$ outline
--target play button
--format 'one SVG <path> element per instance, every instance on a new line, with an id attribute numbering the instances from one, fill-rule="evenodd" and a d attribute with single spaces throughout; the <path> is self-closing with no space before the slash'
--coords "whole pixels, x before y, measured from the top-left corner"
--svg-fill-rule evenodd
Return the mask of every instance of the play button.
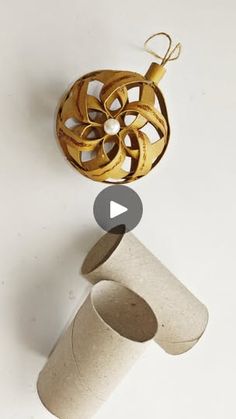
<path id="1" fill-rule="evenodd" d="M 128 209 L 128 208 L 123 206 L 123 205 L 118 204 L 117 202 L 111 201 L 110 204 L 110 217 L 111 219 L 120 215 L 129 210 Z"/>
<path id="2" fill-rule="evenodd" d="M 108 187 L 98 194 L 95 200 L 93 210 L 95 218 L 100 227 L 107 231 L 114 229 L 114 231 L 121 232 L 117 227 L 122 226 L 126 232 L 130 231 L 135 228 L 141 219 L 143 211 L 142 201 L 136 192 L 129 187 L 121 185 L 116 185 Z"/>

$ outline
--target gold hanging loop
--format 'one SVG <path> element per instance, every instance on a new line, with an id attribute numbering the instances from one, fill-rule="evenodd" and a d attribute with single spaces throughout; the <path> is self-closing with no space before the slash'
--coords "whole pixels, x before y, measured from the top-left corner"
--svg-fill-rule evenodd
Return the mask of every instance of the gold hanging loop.
<path id="1" fill-rule="evenodd" d="M 150 66 L 145 76 L 148 79 L 155 82 L 157 84 L 164 75 L 166 71 L 164 67 L 169 61 L 173 61 L 178 59 L 180 55 L 181 51 L 181 44 L 177 43 L 174 47 L 170 35 L 164 32 L 160 32 L 152 35 L 144 42 L 144 49 L 149 53 L 159 60 L 160 60 L 160 63 L 153 62 Z M 149 42 L 156 37 L 163 37 L 167 38 L 168 42 L 168 46 L 165 54 L 163 57 L 149 47 Z"/>

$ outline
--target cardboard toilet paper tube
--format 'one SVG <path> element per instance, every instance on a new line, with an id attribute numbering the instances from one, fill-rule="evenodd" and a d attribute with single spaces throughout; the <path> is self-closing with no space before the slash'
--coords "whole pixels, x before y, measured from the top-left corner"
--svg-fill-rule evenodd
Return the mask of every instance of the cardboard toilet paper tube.
<path id="1" fill-rule="evenodd" d="M 208 312 L 206 308 L 151 252 L 146 248 L 139 241 L 132 233 L 121 234 L 114 234 L 110 232 L 102 237 L 90 251 L 85 260 L 82 267 L 82 273 L 93 283 L 98 282 L 101 278 L 106 279 L 111 279 L 127 286 L 145 299 L 151 307 L 157 318 L 159 325 L 155 340 L 166 352 L 176 355 L 185 352 L 194 346 L 198 341 L 205 329 L 208 321 Z"/>
<path id="2" fill-rule="evenodd" d="M 39 397 L 48 410 L 61 419 L 86 419 L 91 417 L 112 392 L 120 381 L 144 350 L 146 346 L 155 335 L 157 330 L 157 320 L 150 306 L 138 295 L 124 286 L 112 281 L 100 281 L 93 289 L 66 332 L 59 341 L 40 374 L 37 385 Z"/>

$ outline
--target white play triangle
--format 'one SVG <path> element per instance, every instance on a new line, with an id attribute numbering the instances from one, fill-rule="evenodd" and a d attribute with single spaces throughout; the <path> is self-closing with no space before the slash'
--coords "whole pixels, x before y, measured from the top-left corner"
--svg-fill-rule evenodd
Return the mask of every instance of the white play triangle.
<path id="1" fill-rule="evenodd" d="M 110 201 L 110 217 L 111 219 L 116 217 L 128 211 L 128 208 L 114 201 Z"/>

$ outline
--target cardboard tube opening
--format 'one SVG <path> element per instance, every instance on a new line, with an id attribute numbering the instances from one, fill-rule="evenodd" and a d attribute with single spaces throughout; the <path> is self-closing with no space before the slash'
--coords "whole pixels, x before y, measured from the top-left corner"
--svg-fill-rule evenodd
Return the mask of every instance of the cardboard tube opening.
<path id="1" fill-rule="evenodd" d="M 198 341 L 202 335 L 208 323 L 208 310 L 146 247 L 131 233 L 116 232 L 110 231 L 104 235 L 93 247 L 88 254 L 82 266 L 82 271 L 92 284 L 96 284 L 102 280 L 110 280 L 123 285 L 137 294 L 147 302 L 155 314 L 159 325 L 155 340 L 166 352 L 175 355 L 185 352 L 193 347 Z"/>
<path id="2" fill-rule="evenodd" d="M 127 287 L 109 280 L 103 280 L 97 284 L 93 288 L 71 323 L 66 332 L 62 335 L 44 367 L 40 373 L 37 384 L 38 393 L 42 402 L 49 411 L 61 419 L 91 419 L 103 403 L 110 395 L 147 347 L 156 333 L 157 327 L 157 320 L 152 310 L 146 302 Z"/>
<path id="3" fill-rule="evenodd" d="M 82 274 L 86 275 L 98 268 L 110 258 L 110 257 L 119 245 L 125 233 L 121 232 L 122 233 L 114 233 L 113 235 L 112 231 L 102 237 L 98 241 L 92 248 L 89 252 L 84 261 L 81 270 Z"/>
<path id="4" fill-rule="evenodd" d="M 151 308 L 142 298 L 132 291 L 118 283 L 110 281 L 102 281 L 95 285 L 92 291 L 92 300 L 94 308 L 105 323 L 116 332 L 120 335 L 130 340 L 138 342 L 144 342 L 153 338 L 157 331 L 157 320 Z"/>

